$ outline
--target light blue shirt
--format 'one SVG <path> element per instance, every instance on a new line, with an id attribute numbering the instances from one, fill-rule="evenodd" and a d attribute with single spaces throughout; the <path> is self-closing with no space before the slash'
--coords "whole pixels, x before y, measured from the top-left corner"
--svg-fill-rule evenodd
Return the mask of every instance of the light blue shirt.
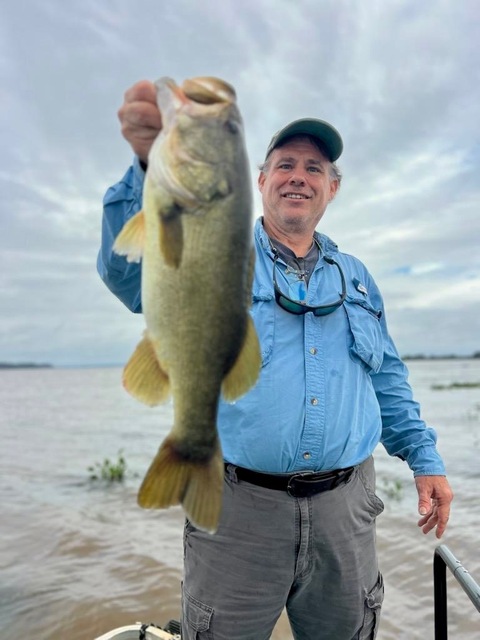
<path id="1" fill-rule="evenodd" d="M 273 254 L 262 224 L 258 219 L 254 232 L 256 259 L 251 311 L 260 341 L 262 356 L 262 368 L 257 384 L 243 397 L 232 403 L 219 402 L 218 428 L 225 460 L 243 467 L 268 472 L 288 472 L 300 470 L 327 470 L 349 467 L 364 461 L 381 441 L 390 455 L 405 459 L 415 475 L 445 475 L 444 465 L 437 451 L 435 431 L 422 421 L 407 380 L 408 373 L 388 333 L 381 294 L 365 266 L 353 256 L 340 252 L 336 244 L 323 234 L 315 234 L 321 249 L 318 261 L 308 285 L 307 304 L 314 306 L 336 302 L 342 288 L 338 269 L 325 261 L 324 256 L 332 258 L 341 266 L 347 285 L 347 298 L 342 306 L 329 315 L 316 317 L 311 313 L 298 316 L 283 310 L 275 301 L 273 286 Z M 141 312 L 140 281 L 140 264 L 130 264 L 112 252 L 113 241 L 126 221 L 140 209 L 144 174 L 137 159 L 122 180 L 105 194 L 101 249 L 98 258 L 98 272 L 110 289 L 132 311 Z M 279 258 L 276 273 L 278 285 L 290 298 L 293 283 L 284 263 Z"/>

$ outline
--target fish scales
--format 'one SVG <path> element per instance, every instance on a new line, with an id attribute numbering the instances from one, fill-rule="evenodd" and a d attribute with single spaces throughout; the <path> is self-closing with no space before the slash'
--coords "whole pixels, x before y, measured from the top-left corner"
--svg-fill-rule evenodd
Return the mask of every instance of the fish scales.
<path id="1" fill-rule="evenodd" d="M 249 312 L 253 268 L 251 183 L 241 121 L 233 89 L 221 80 L 213 78 L 188 79 L 180 88 L 171 79 L 163 78 L 156 82 L 159 107 L 163 117 L 163 128 L 151 149 L 145 184 L 142 210 L 127 223 L 115 242 L 114 250 L 132 260 L 142 259 L 142 306 L 147 328 L 144 337 L 124 369 L 124 384 L 129 392 L 143 402 L 154 406 L 172 394 L 174 407 L 174 424 L 146 475 L 139 492 L 139 505 L 148 508 L 161 508 L 181 503 L 191 521 L 199 527 L 212 532 L 216 530 L 220 513 L 223 482 L 223 461 L 216 425 L 218 402 L 222 390 L 226 399 L 232 400 L 247 392 L 257 379 L 261 361 L 257 336 Z"/>

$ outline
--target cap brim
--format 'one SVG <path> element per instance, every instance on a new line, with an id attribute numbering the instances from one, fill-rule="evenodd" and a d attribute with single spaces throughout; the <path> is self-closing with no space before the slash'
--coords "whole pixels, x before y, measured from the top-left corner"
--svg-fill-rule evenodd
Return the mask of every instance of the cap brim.
<path id="1" fill-rule="evenodd" d="M 296 135 L 307 135 L 315 137 L 324 145 L 330 161 L 334 162 L 339 158 L 343 150 L 343 141 L 338 131 L 330 124 L 321 120 L 308 118 L 294 121 L 276 133 L 273 137 L 267 150 L 266 157 L 268 157 L 273 150 L 289 137 Z"/>

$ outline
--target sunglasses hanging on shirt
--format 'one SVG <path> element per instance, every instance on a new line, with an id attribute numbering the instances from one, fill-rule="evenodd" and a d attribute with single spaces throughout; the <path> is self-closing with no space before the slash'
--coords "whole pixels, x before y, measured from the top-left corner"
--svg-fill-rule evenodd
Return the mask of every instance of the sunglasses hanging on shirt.
<path id="1" fill-rule="evenodd" d="M 329 304 L 317 306 L 309 306 L 305 301 L 292 299 L 282 292 L 278 285 L 276 277 L 276 265 L 279 255 L 277 249 L 272 246 L 272 250 L 274 254 L 273 265 L 273 283 L 275 295 L 275 299 L 278 305 L 287 312 L 297 315 L 303 315 L 311 311 L 316 316 L 323 316 L 332 313 L 342 305 L 346 297 L 346 284 L 343 272 L 339 264 L 331 258 L 324 256 L 324 260 L 330 265 L 335 266 L 338 270 L 340 276 L 342 291 L 338 300 Z"/>

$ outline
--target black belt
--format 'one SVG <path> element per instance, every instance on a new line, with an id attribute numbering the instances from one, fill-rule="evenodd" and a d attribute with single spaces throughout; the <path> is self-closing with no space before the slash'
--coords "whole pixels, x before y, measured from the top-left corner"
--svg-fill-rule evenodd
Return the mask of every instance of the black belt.
<path id="1" fill-rule="evenodd" d="M 272 474 L 253 471 L 248 469 L 225 463 L 226 470 L 232 468 L 237 478 L 255 485 L 275 490 L 285 491 L 291 496 L 297 498 L 309 497 L 322 492 L 331 490 L 338 486 L 347 482 L 354 471 L 355 467 L 351 467 L 339 470 L 320 472 L 301 472 L 290 474 Z"/>

